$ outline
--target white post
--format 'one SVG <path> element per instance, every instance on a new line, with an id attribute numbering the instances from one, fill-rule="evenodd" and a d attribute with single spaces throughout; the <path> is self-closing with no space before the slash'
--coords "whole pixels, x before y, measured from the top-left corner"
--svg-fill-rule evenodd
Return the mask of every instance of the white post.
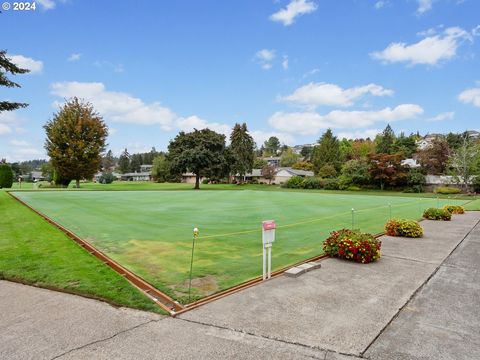
<path id="1" fill-rule="evenodd" d="M 271 278 L 271 253 L 272 247 L 270 243 L 270 246 L 268 248 L 268 279 Z"/>
<path id="2" fill-rule="evenodd" d="M 272 244 L 275 240 L 275 232 L 276 226 L 275 221 L 272 220 L 262 221 L 262 234 L 263 256 L 263 280 L 269 279 L 271 276 L 271 254 Z"/>
<path id="3" fill-rule="evenodd" d="M 264 245 L 263 247 L 263 280 L 267 279 L 266 278 L 266 249 Z"/>

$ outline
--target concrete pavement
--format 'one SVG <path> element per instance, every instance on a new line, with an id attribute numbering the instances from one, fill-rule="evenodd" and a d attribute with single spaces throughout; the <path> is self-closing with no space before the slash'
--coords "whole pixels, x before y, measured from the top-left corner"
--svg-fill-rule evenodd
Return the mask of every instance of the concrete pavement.
<path id="1" fill-rule="evenodd" d="M 0 359 L 136 359 L 260 358 L 291 359 L 317 358 L 322 359 L 352 359 L 356 358 L 389 359 L 480 359 L 480 263 L 480 225 L 471 231 L 480 218 L 480 211 L 454 217 L 452 222 L 422 222 L 426 236 L 421 239 L 404 239 L 383 237 L 383 256 L 377 263 L 362 265 L 334 259 L 323 260 L 321 269 L 312 271 L 296 279 L 280 277 L 216 301 L 176 318 L 170 318 L 128 309 L 118 309 L 104 303 L 71 295 L 0 281 Z"/>

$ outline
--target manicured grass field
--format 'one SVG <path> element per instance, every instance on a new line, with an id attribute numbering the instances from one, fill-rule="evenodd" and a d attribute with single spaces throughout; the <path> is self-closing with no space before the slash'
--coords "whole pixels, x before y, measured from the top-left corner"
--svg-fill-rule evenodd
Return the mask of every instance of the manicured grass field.
<path id="1" fill-rule="evenodd" d="M 0 278 L 73 293 L 104 300 L 116 305 L 124 306 L 162 313 L 159 307 L 153 304 L 151 300 L 129 284 L 126 280 L 85 251 L 62 233 L 33 212 L 12 198 L 5 192 L 0 190 Z"/>
<path id="2" fill-rule="evenodd" d="M 462 204 L 467 201 L 461 200 L 392 196 L 358 195 L 354 193 L 332 194 L 321 192 L 263 191 L 250 190 L 238 191 L 147 191 L 54 191 L 16 192 L 15 195 L 93 244 L 108 255 L 181 302 L 186 302 L 192 239 L 192 229 L 197 226 L 200 230 L 200 237 L 196 244 L 193 277 L 193 295 L 198 298 L 232 286 L 261 274 L 262 253 L 260 224 L 262 220 L 273 219 L 277 221 L 277 239 L 273 248 L 273 268 L 277 269 L 322 253 L 322 242 L 332 230 L 352 226 L 352 208 L 355 209 L 353 227 L 373 233 L 381 232 L 385 222 L 390 216 L 390 203 L 392 217 L 419 219 L 424 208 L 450 203 Z"/>

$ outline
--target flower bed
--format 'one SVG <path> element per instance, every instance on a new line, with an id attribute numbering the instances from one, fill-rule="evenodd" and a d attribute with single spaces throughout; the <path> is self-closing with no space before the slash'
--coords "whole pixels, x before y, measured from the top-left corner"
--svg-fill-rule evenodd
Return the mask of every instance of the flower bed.
<path id="1" fill-rule="evenodd" d="M 451 220 L 451 215 L 452 215 L 449 211 L 442 209 L 434 208 L 430 208 L 425 210 L 423 216 L 425 219 L 434 220 L 440 220 L 447 221 Z"/>
<path id="2" fill-rule="evenodd" d="M 385 231 L 387 235 L 392 236 L 408 237 L 413 238 L 418 238 L 423 236 L 423 229 L 416 220 L 393 219 L 388 221 L 385 225 Z"/>
<path id="3" fill-rule="evenodd" d="M 359 231 L 354 231 L 347 229 L 342 229 L 342 230 L 331 232 L 330 237 L 326 239 L 323 245 L 323 249 L 325 253 L 331 256 L 354 261 L 361 263 L 369 263 L 380 258 L 381 241 L 377 239 L 372 235 L 367 233 L 362 233 Z"/>
<path id="4" fill-rule="evenodd" d="M 448 211 L 452 214 L 464 214 L 465 212 L 465 211 L 464 207 L 456 205 L 445 205 L 443 208 L 443 209 Z"/>

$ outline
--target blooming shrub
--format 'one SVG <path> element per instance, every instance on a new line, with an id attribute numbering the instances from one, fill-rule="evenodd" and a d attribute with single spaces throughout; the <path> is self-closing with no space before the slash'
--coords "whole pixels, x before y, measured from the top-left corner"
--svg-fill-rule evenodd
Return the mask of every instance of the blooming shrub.
<path id="1" fill-rule="evenodd" d="M 447 221 L 451 220 L 451 214 L 449 211 L 442 209 L 433 208 L 429 208 L 424 211 L 423 217 L 430 220 L 440 220 Z"/>
<path id="2" fill-rule="evenodd" d="M 325 240 L 323 247 L 324 252 L 331 256 L 354 261 L 361 263 L 369 263 L 380 258 L 381 241 L 377 239 L 372 235 L 358 231 L 354 231 L 347 229 L 342 229 L 342 230 L 331 232 L 330 237 Z"/>
<path id="3" fill-rule="evenodd" d="M 445 210 L 446 210 L 452 214 L 464 214 L 465 210 L 464 207 L 455 205 L 446 205 L 442 208 Z"/>
<path id="4" fill-rule="evenodd" d="M 385 231 L 387 235 L 392 236 L 397 236 L 414 238 L 423 237 L 423 230 L 417 221 L 413 220 L 403 220 L 393 219 L 388 221 L 385 225 Z"/>

